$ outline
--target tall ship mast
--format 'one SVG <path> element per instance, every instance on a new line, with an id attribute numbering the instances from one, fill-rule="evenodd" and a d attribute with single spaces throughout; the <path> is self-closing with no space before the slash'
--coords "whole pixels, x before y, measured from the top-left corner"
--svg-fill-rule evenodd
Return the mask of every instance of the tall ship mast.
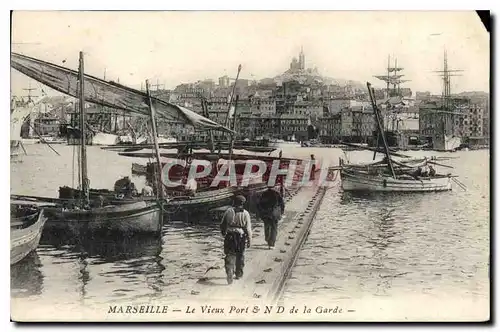
<path id="1" fill-rule="evenodd" d="M 433 144 L 435 150 L 452 151 L 459 147 L 461 143 L 461 137 L 454 137 L 454 128 L 455 116 L 461 114 L 456 111 L 454 103 L 451 94 L 451 77 L 456 76 L 462 76 L 458 73 L 464 70 L 456 69 L 450 69 L 448 64 L 447 51 L 444 49 L 443 64 L 443 70 L 435 71 L 438 75 L 442 77 L 443 83 L 441 114 L 435 121 L 436 125 L 435 136 Z"/>
<path id="2" fill-rule="evenodd" d="M 400 96 L 400 84 L 410 81 L 401 78 L 406 75 L 400 73 L 405 69 L 402 67 L 398 67 L 397 58 L 394 59 L 394 66 L 391 66 L 391 59 L 390 55 L 388 56 L 387 71 L 386 75 L 375 75 L 376 78 L 386 82 L 387 97 Z M 391 88 L 392 85 L 392 90 Z"/>
<path id="3" fill-rule="evenodd" d="M 443 89 L 442 93 L 443 105 L 443 111 L 452 111 L 453 106 L 451 100 L 451 76 L 463 76 L 460 74 L 456 74 L 459 72 L 463 72 L 463 70 L 457 69 L 450 69 L 448 65 L 447 52 L 448 51 L 444 50 L 444 57 L 443 70 L 439 71 L 433 71 L 439 74 L 437 76 L 441 76 L 443 80 Z"/>

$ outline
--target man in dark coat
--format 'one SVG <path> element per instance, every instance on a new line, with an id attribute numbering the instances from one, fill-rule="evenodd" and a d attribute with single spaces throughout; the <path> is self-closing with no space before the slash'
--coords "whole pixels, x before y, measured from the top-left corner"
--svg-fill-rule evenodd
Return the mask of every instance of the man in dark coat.
<path id="1" fill-rule="evenodd" d="M 233 207 L 227 209 L 223 216 L 220 226 L 221 232 L 224 238 L 225 267 L 228 285 L 233 282 L 233 275 L 237 280 L 243 276 L 245 247 L 249 248 L 250 246 L 252 236 L 251 221 L 250 214 L 243 207 L 246 201 L 245 197 L 240 195 L 235 197 Z"/>
<path id="2" fill-rule="evenodd" d="M 282 195 L 271 186 L 269 186 L 267 190 L 264 192 L 262 194 L 259 201 L 257 211 L 259 218 L 263 220 L 264 224 L 265 234 L 265 239 L 270 249 L 274 248 L 278 230 L 278 222 L 284 212 L 285 206 L 284 201 Z"/>
<path id="3" fill-rule="evenodd" d="M 315 180 L 316 171 L 317 169 L 316 162 L 314 154 L 311 154 L 310 157 L 311 157 L 310 162 L 312 163 L 310 176 L 310 180 L 313 181 Z"/>

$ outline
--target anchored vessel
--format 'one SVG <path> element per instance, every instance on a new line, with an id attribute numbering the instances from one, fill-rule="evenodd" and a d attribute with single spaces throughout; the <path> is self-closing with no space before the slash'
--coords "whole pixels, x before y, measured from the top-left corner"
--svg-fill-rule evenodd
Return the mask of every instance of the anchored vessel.
<path id="1" fill-rule="evenodd" d="M 385 157 L 382 161 L 364 165 L 356 164 L 344 164 L 341 159 L 340 170 L 343 191 L 373 191 L 396 192 L 419 192 L 442 191 L 451 190 L 451 183 L 453 176 L 450 174 L 445 175 L 441 174 L 421 174 L 421 168 L 431 164 L 448 167 L 428 158 L 395 160 L 393 156 L 395 153 L 390 150 L 387 141 L 383 128 L 379 111 L 375 102 L 374 93 L 370 83 L 367 83 L 368 90 L 378 129 L 378 134 L 382 139 Z M 378 146 L 374 150 L 374 155 L 379 151 Z M 396 154 L 404 158 L 405 156 L 400 154 Z"/>
<path id="2" fill-rule="evenodd" d="M 11 57 L 11 66 L 22 73 L 56 90 L 74 97 L 79 98 L 80 111 L 79 116 L 81 133 L 80 138 L 81 157 L 79 166 L 80 170 L 81 188 L 79 192 L 79 196 L 71 200 L 56 200 L 55 206 L 47 207 L 46 212 L 48 218 L 47 227 L 57 227 L 64 225 L 75 230 L 110 230 L 142 232 L 158 232 L 162 225 L 162 216 L 161 209 L 164 202 L 162 191 L 158 191 L 155 200 L 136 199 L 131 201 L 123 201 L 118 204 L 114 202 L 100 202 L 97 207 L 90 199 L 89 181 L 87 175 L 85 109 L 85 101 L 108 107 L 119 109 L 133 114 L 149 116 L 151 120 L 156 156 L 159 162 L 159 157 L 155 118 L 155 112 L 159 116 L 172 121 L 183 121 L 196 127 L 221 129 L 228 131 L 226 128 L 195 113 L 185 108 L 162 101 L 151 97 L 148 88 L 147 93 L 129 88 L 119 84 L 107 82 L 97 78 L 84 74 L 83 52 L 80 52 L 80 64 L 78 72 L 37 59 L 14 53 Z M 38 201 L 45 201 L 42 197 Z"/>

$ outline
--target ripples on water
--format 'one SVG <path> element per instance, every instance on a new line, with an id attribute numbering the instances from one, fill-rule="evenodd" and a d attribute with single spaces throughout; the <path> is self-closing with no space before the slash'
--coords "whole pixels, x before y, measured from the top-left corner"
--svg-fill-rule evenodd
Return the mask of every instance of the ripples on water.
<path id="1" fill-rule="evenodd" d="M 460 158 L 446 162 L 455 167 L 454 172 L 467 187 L 466 193 L 455 185 L 452 192 L 428 194 L 376 194 L 354 195 L 333 189 L 326 195 L 286 288 L 285 299 L 301 299 L 317 296 L 323 299 L 357 299 L 368 296 L 392 296 L 406 294 L 426 294 L 438 297 L 443 295 L 487 297 L 489 284 L 488 270 L 489 250 L 489 151 L 471 151 L 449 154 Z M 352 160 L 361 157 L 359 152 Z"/>
<path id="2" fill-rule="evenodd" d="M 465 192 L 455 186 L 452 192 L 429 194 L 415 194 L 353 195 L 344 193 L 337 187 L 329 189 L 286 288 L 284 299 L 327 297 L 334 299 L 353 299 L 365 296 L 388 296 L 411 292 L 436 295 L 453 292 L 459 294 L 488 296 L 489 224 L 489 151 L 472 151 L 450 154 L 460 158 L 449 162 L 469 189 Z M 116 241 L 97 239 L 90 241 L 44 237 L 38 250 L 21 263 L 11 268 L 11 296 L 47 304 L 107 303 L 111 301 L 146 301 L 163 298 L 174 298 L 189 291 L 188 285 L 223 259 L 222 240 L 217 226 L 201 219 L 199 225 L 170 220 L 165 226 L 161 237 L 138 237 Z M 11 189 L 13 193 L 56 196 L 58 186 L 71 184 L 72 147 L 57 146 L 62 156 L 58 158 L 42 145 L 26 147 L 32 155 L 23 157 L 23 162 L 11 164 Z M 129 173 L 132 161 L 145 162 L 126 158 L 117 158 L 115 153 L 91 148 L 89 154 L 89 174 L 93 186 L 110 188 L 118 177 Z M 295 149 L 292 155 L 307 156 L 313 152 L 317 159 L 337 161 L 341 152 L 334 149 Z M 371 159 L 371 153 L 350 153 L 350 159 Z M 255 222 L 255 237 L 261 237 L 261 223 Z"/>

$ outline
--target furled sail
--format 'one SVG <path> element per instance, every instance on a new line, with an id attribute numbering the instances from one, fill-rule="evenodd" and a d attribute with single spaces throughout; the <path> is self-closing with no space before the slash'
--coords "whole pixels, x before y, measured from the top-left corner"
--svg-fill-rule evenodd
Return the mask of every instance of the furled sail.
<path id="1" fill-rule="evenodd" d="M 85 100 L 89 102 L 108 107 L 119 109 L 140 115 L 149 115 L 149 108 L 147 102 L 147 93 L 115 83 L 105 81 L 89 75 L 85 75 Z M 28 76 L 62 93 L 78 98 L 78 72 L 64 67 L 16 53 L 11 53 L 11 67 Z M 203 130 L 214 129 L 229 132 L 233 131 L 186 108 L 151 97 L 152 105 L 155 109 L 159 117 L 169 121 L 186 123 Z"/>

